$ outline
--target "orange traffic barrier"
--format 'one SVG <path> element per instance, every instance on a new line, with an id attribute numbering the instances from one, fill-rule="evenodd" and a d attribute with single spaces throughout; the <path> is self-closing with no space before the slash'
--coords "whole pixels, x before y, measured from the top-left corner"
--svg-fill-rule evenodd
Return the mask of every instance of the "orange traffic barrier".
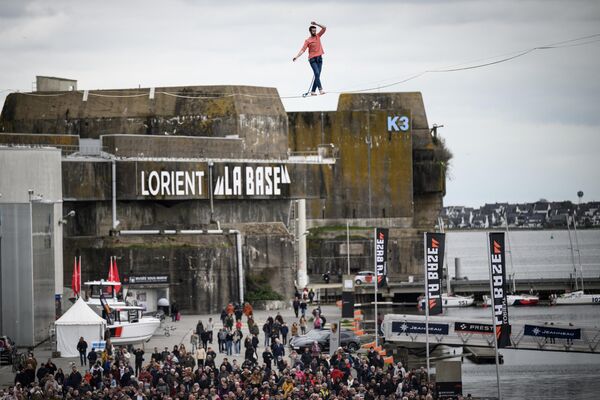
<path id="1" fill-rule="evenodd" d="M 372 348 L 377 352 L 383 351 L 382 350 L 382 346 L 377 346 Z"/>
<path id="2" fill-rule="evenodd" d="M 360 336 L 364 335 L 366 333 L 362 330 L 355 330 L 355 335 Z"/>
<path id="3" fill-rule="evenodd" d="M 382 350 L 378 352 L 380 354 L 378 355 L 384 356 L 388 355 L 387 354 L 386 350 L 384 350 L 386 349 Z"/>
<path id="4" fill-rule="evenodd" d="M 361 348 L 367 349 L 372 348 L 375 346 L 375 341 L 367 343 L 366 343 L 361 346 Z"/>
<path id="5" fill-rule="evenodd" d="M 394 360 L 393 362 L 393 356 L 388 356 L 390 357 L 384 357 L 384 364 L 393 364 Z"/>

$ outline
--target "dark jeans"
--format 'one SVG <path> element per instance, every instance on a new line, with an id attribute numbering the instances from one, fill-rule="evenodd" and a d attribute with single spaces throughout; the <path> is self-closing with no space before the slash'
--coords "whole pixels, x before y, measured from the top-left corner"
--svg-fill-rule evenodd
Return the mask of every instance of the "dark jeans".
<path id="1" fill-rule="evenodd" d="M 79 352 L 81 366 L 87 365 L 86 364 L 87 360 L 85 352 Z"/>
<path id="2" fill-rule="evenodd" d="M 313 70 L 314 74 L 314 82 L 312 87 L 311 92 L 315 92 L 317 89 L 322 90 L 322 85 L 320 80 L 320 76 L 322 68 L 323 60 L 322 61 L 322 56 L 318 56 L 316 57 L 310 58 L 309 61 L 310 65 Z"/>

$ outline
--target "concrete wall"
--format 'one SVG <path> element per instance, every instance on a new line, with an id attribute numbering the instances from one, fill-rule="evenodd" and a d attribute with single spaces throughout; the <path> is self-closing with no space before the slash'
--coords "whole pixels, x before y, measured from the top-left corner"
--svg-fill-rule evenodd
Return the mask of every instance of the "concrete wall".
<path id="1" fill-rule="evenodd" d="M 33 331 L 33 343 L 37 344 L 48 338 L 50 325 L 55 319 L 55 300 L 54 295 L 61 292 L 56 292 L 57 280 L 62 285 L 62 278 L 55 275 L 56 271 L 62 274 L 62 266 L 56 264 L 55 254 L 58 246 L 62 249 L 62 239 L 58 244 L 55 240 L 56 223 L 55 225 L 54 205 L 35 202 L 32 205 L 32 240 L 33 294 L 33 314 L 34 318 Z"/>
<path id="2" fill-rule="evenodd" d="M 28 191 L 33 190 L 34 198 L 53 205 L 53 235 L 52 240 L 55 245 L 54 249 L 55 281 L 55 294 L 61 294 L 63 286 L 62 275 L 62 251 L 63 225 L 58 223 L 63 217 L 62 190 L 61 151 L 53 148 L 35 148 L 4 147 L 0 146 L 0 203 L 29 203 L 30 197 Z"/>
<path id="3" fill-rule="evenodd" d="M 56 77 L 36 76 L 36 91 L 68 91 L 77 90 L 77 80 L 61 78 Z"/>
<path id="4" fill-rule="evenodd" d="M 197 313 L 214 313 L 231 301 L 238 300 L 238 279 L 235 243 L 235 235 L 207 235 L 155 236 L 85 237 L 66 237 L 65 242 L 65 260 L 70 260 L 71 265 L 74 256 L 81 255 L 83 280 L 104 279 L 108 276 L 109 256 L 116 256 L 120 275 L 154 275 L 169 274 L 171 302 L 176 301 L 183 311 Z M 72 265 L 65 268 L 65 275 L 71 275 Z"/>
<path id="5" fill-rule="evenodd" d="M 337 112 L 304 112 L 290 113 L 290 148 L 294 151 L 314 150 L 321 143 L 333 143 L 340 154 L 334 166 L 322 166 L 320 171 L 323 177 L 325 198 L 307 200 L 307 212 L 312 233 L 309 237 L 308 270 L 319 282 L 321 273 L 328 268 L 335 273 L 346 272 L 346 257 L 340 257 L 339 246 L 345 239 L 345 224 L 349 219 L 354 240 L 363 244 L 364 254 L 351 258 L 351 271 L 374 269 L 371 255 L 372 237 L 372 226 L 390 227 L 390 247 L 388 269 L 391 280 L 406 280 L 409 275 L 422 275 L 423 251 L 422 231 L 432 229 L 441 210 L 445 186 L 445 164 L 443 144 L 431 136 L 421 93 L 364 93 L 340 95 Z M 387 117 L 408 116 L 410 123 L 407 131 L 390 130 Z M 373 145 L 367 145 L 370 137 Z M 358 227 L 370 228 L 361 231 Z"/>
<path id="6" fill-rule="evenodd" d="M 48 97 L 31 96 L 25 93 L 13 93 L 6 98 L 0 119 L 0 131 L 6 132 L 71 134 L 79 135 L 83 138 L 99 138 L 103 135 L 120 134 L 224 137 L 235 135 L 243 139 L 242 153 L 247 157 L 263 158 L 285 156 L 287 149 L 287 116 L 276 89 L 245 86 L 188 86 L 155 88 L 155 99 L 149 99 L 149 88 L 94 91 L 90 92 L 88 99 L 84 102 L 82 92 L 56 92 L 60 96 Z"/>
<path id="7" fill-rule="evenodd" d="M 32 248 L 31 221 L 31 210 L 29 204 L 12 204 L 4 203 L 0 205 L 1 228 L 0 245 L 1 300 L 2 334 L 8 335 L 20 345 L 34 345 L 34 331 L 33 294 L 34 290 Z"/>
<path id="8" fill-rule="evenodd" d="M 140 137 L 140 135 L 105 135 L 101 137 L 102 145 L 106 152 L 110 153 L 118 157 L 166 157 L 189 158 L 241 158 L 243 141 L 239 138 L 234 138 L 175 136 L 146 136 Z"/>
<path id="9" fill-rule="evenodd" d="M 412 137 L 409 132 L 397 132 L 391 135 L 387 130 L 387 118 L 390 112 L 386 111 L 367 112 L 363 111 L 340 111 L 324 113 L 290 113 L 290 146 L 293 151 L 304 151 L 315 150 L 320 143 L 333 143 L 338 150 L 338 158 L 334 166 L 322 166 L 320 172 L 324 187 L 325 197 L 321 199 L 307 202 L 307 217 L 315 219 L 366 218 L 388 218 L 411 217 L 413 213 L 412 160 Z M 367 144 L 370 137 L 371 145 Z"/>
<path id="10" fill-rule="evenodd" d="M 39 146 L 55 146 L 60 148 L 75 149 L 79 144 L 79 136 L 73 135 L 38 134 L 7 133 L 0 133 L 0 145 L 8 145 Z"/>
<path id="11" fill-rule="evenodd" d="M 20 204 L 0 203 L 0 290 L 1 333 L 9 336 L 20 346 L 34 346 L 47 338 L 50 324 L 54 319 L 55 304 L 54 300 L 55 288 L 55 243 L 53 239 L 54 205 L 34 202 Z"/>

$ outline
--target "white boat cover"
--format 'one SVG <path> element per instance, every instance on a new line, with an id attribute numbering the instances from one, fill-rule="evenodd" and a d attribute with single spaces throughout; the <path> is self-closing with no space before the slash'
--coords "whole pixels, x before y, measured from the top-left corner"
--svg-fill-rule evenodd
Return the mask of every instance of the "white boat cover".
<path id="1" fill-rule="evenodd" d="M 88 352 L 91 351 L 91 342 L 102 340 L 106 325 L 105 321 L 89 307 L 83 299 L 79 298 L 55 323 L 56 332 L 57 350 L 61 353 L 61 357 L 77 357 L 79 354 L 76 347 L 80 337 L 83 337 L 88 344 Z"/>

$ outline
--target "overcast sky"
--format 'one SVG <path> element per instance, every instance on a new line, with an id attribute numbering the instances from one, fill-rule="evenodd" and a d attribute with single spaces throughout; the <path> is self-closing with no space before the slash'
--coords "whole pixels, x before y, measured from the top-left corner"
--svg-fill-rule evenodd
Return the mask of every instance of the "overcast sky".
<path id="1" fill-rule="evenodd" d="M 600 1 L 415 1 L 145 1 L 39 1 L 1 0 L 0 5 L 0 88 L 30 91 L 36 74 L 77 78 L 79 89 L 120 88 L 180 85 L 241 84 L 277 87 L 281 96 L 297 95 L 305 91 L 312 75 L 305 58 L 293 64 L 291 60 L 307 36 L 307 27 L 312 19 L 325 25 L 323 82 L 325 90 L 338 91 L 367 88 L 399 80 L 428 69 L 444 67 L 583 36 L 600 33 Z M 445 199 L 446 205 L 476 205 L 496 201 L 575 200 L 578 189 L 585 192 L 584 200 L 600 200 L 600 41 L 588 45 L 541 51 L 489 68 L 450 73 L 429 74 L 386 91 L 422 91 L 430 124 L 445 124 L 441 132 L 454 154 Z M 283 100 L 287 110 L 334 110 L 338 104 L 336 93 L 316 98 Z M 5 92 L 0 94 L 0 103 L 4 103 Z"/>

